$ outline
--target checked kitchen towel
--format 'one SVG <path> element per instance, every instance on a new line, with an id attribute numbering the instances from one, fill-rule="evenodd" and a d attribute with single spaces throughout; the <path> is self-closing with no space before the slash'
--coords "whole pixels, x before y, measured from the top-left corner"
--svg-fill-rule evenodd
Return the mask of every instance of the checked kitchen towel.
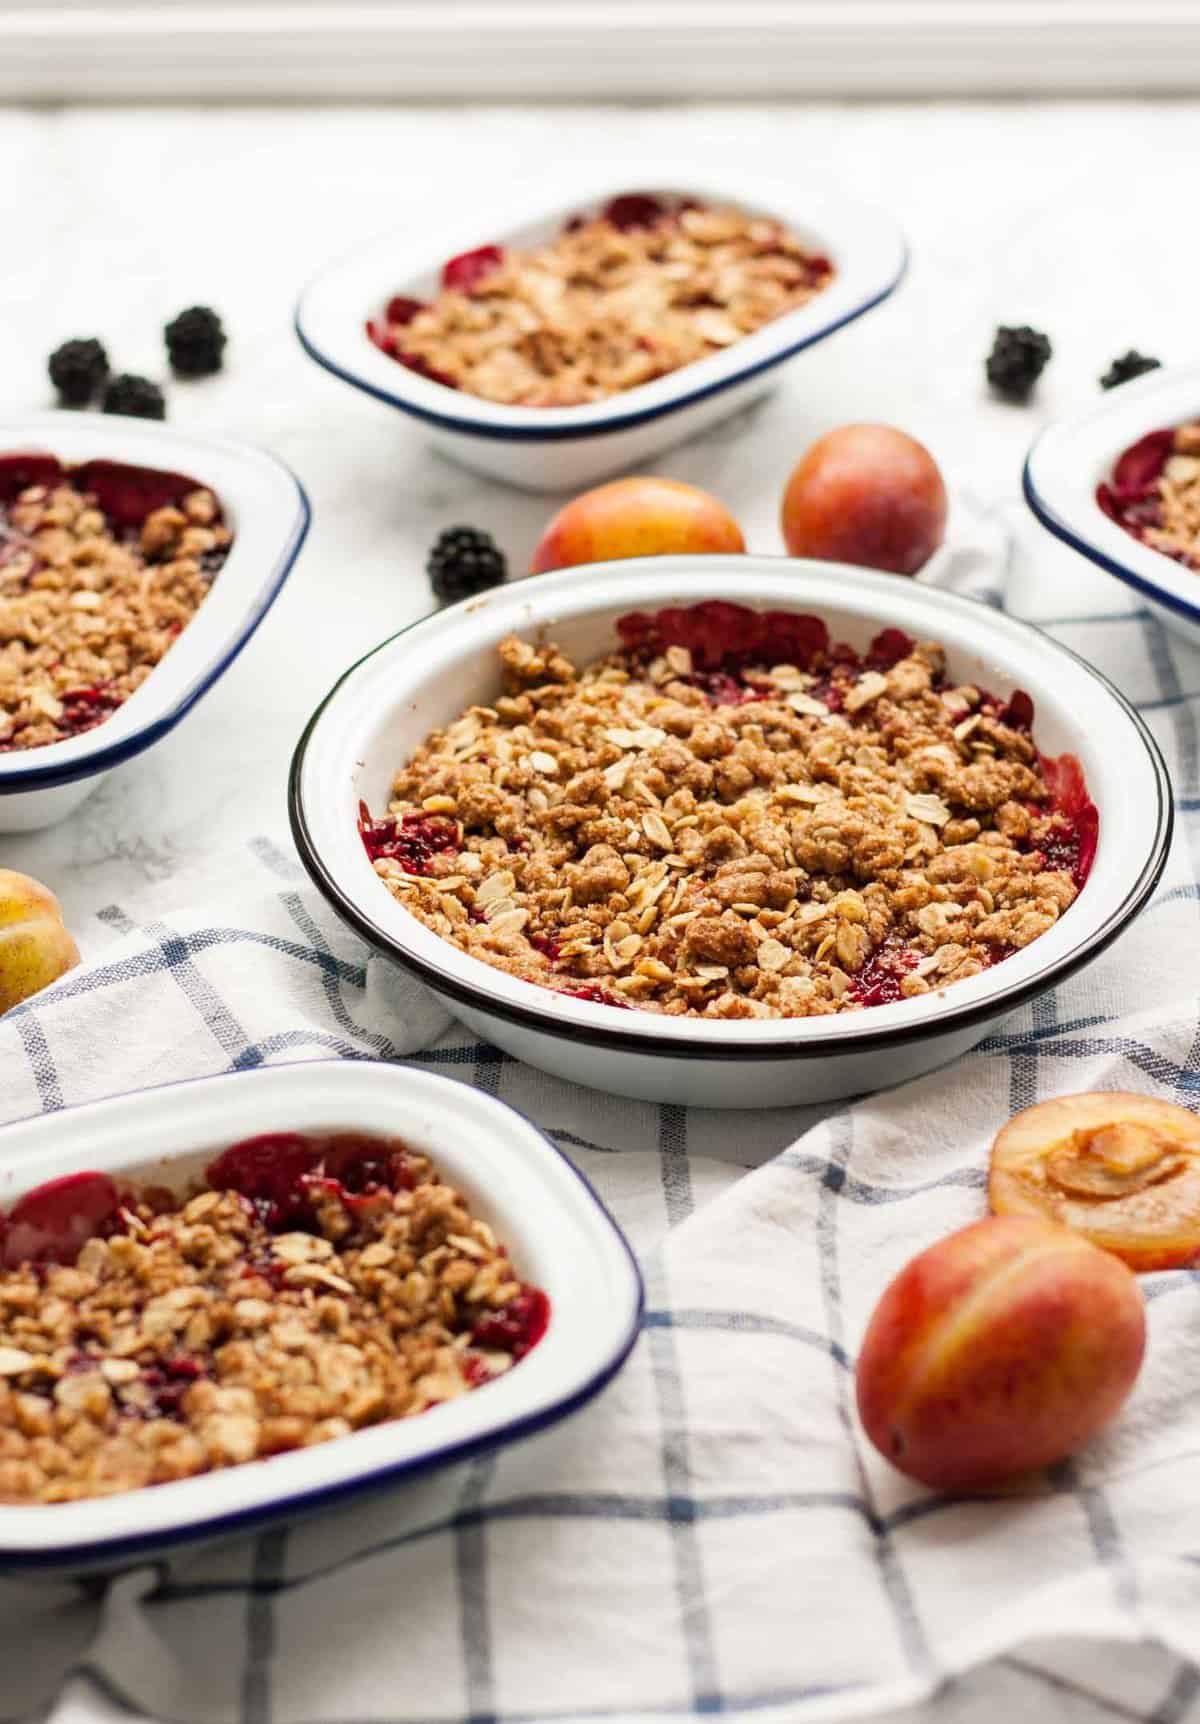
<path id="1" fill-rule="evenodd" d="M 1035 1098 L 1093 1087 L 1126 1087 L 1191 1102 L 1200 1084 L 1197 1008 L 1200 662 L 1145 613 L 1060 606 L 1053 633 L 1098 663 L 1142 709 L 1163 747 L 1179 793 L 1180 823 L 1165 881 L 1136 928 L 1084 975 L 1023 1011 L 954 1068 L 846 1108 L 725 1115 L 629 1102 L 573 1089 L 476 1044 L 423 996 L 364 955 L 274 846 L 239 859 L 240 896 L 214 889 L 198 912 L 115 907 L 87 965 L 0 1023 L 0 1099 L 7 1120 L 170 1078 L 312 1057 L 409 1058 L 495 1092 L 536 1119 L 593 1179 L 638 1248 L 649 1283 L 645 1331 L 623 1375 L 581 1415 L 523 1445 L 321 1519 L 137 1569 L 102 1587 L 0 1583 L 0 1718 L 144 1715 L 180 1724 L 534 1724 L 583 1719 L 648 1722 L 712 1714 L 776 1724 L 891 1714 L 965 1724 L 997 1720 L 1200 1719 L 1200 1277 L 1186 1272 L 1147 1277 L 1151 1338 L 1146 1370 L 1118 1427 L 1074 1460 L 1007 1501 L 950 1502 L 906 1484 L 866 1446 L 852 1413 L 854 1352 L 881 1287 L 914 1251 L 982 1213 L 986 1150 L 1000 1121 Z M 980 524 L 976 547 L 946 560 L 940 578 L 1020 598 L 999 527 Z"/>

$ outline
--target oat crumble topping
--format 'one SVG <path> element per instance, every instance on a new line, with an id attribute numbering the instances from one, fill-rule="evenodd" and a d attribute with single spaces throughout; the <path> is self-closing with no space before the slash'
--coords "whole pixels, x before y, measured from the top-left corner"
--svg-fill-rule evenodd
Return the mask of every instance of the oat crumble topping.
<path id="1" fill-rule="evenodd" d="M 1172 428 L 1153 431 L 1126 450 L 1117 462 L 1110 480 L 1099 485 L 1096 498 L 1103 511 L 1142 542 L 1192 569 L 1200 571 L 1200 419 Z"/>
<path id="2" fill-rule="evenodd" d="M 104 1174 L 84 1174 L 53 1182 L 16 1203 L 5 1224 L 0 1289 L 0 1502 L 56 1504 L 161 1483 L 322 1442 L 386 1420 L 410 1417 L 486 1383 L 521 1359 L 539 1341 L 549 1315 L 545 1294 L 520 1282 L 503 1246 L 425 1157 L 398 1143 L 347 1135 L 323 1139 L 278 1133 L 228 1149 L 208 1170 L 208 1185 L 182 1200 L 159 1188 L 120 1189 Z"/>
<path id="3" fill-rule="evenodd" d="M 605 399 L 717 352 L 811 299 L 834 278 L 829 260 L 811 252 L 778 221 L 731 208 L 669 203 L 643 193 L 615 197 L 599 215 L 573 218 L 551 243 L 522 251 L 489 245 L 450 260 L 443 271 L 442 290 L 431 304 L 397 294 L 367 333 L 384 352 L 428 378 L 492 401 L 542 407 L 575 405 Z"/>
<path id="4" fill-rule="evenodd" d="M 101 724 L 141 685 L 195 614 L 226 557 L 232 538 L 214 494 L 182 476 L 100 462 L 69 470 L 50 457 L 0 457 L 0 751 L 24 750 L 58 742 Z"/>
<path id="5" fill-rule="evenodd" d="M 388 812 L 375 821 L 364 808 L 360 830 L 378 877 L 411 913 L 466 953 L 514 976 L 593 1000 L 672 1014 L 737 1019 L 825 1015 L 915 996 L 976 974 L 1042 935 L 1073 902 L 1092 862 L 1099 826 L 1076 760 L 1040 757 L 1031 735 L 1033 703 L 1021 692 L 1006 703 L 979 689 L 947 682 L 943 648 L 884 629 L 864 656 L 831 641 L 821 620 L 713 603 L 621 620 L 622 649 L 580 670 L 552 643 L 502 642 L 503 694 L 431 735 L 398 772 Z"/>

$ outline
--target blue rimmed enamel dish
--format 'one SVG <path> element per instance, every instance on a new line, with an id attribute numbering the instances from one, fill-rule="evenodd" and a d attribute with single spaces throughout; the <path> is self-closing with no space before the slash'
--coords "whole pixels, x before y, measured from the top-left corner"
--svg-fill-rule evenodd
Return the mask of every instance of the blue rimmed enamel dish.
<path id="1" fill-rule="evenodd" d="M 396 1064 L 320 1060 L 176 1083 L 46 1115 L 0 1129 L 0 1200 L 5 1206 L 46 1179 L 94 1169 L 184 1190 L 214 1153 L 245 1137 L 278 1130 L 320 1134 L 342 1131 L 396 1137 L 424 1152 L 508 1247 L 518 1273 L 547 1292 L 551 1316 L 543 1338 L 515 1368 L 484 1386 L 413 1418 L 388 1421 L 317 1445 L 152 1487 L 62 1504 L 0 1507 L 0 1570 L 86 1571 L 150 1557 L 185 1543 L 246 1531 L 323 1509 L 542 1430 L 590 1401 L 624 1363 L 638 1333 L 643 1295 L 640 1275 L 625 1239 L 584 1178 L 546 1137 L 514 1109 L 464 1083 Z"/>
<path id="2" fill-rule="evenodd" d="M 1029 507 L 1050 532 L 1085 557 L 1132 588 L 1164 624 L 1195 645 L 1200 645 L 1200 571 L 1193 570 L 1135 538 L 1101 508 L 1096 495 L 1099 484 L 1110 482 L 1115 464 L 1123 452 L 1147 435 L 1200 417 L 1200 365 L 1165 367 L 1115 389 L 1085 410 L 1051 424 L 1032 445 L 1024 468 L 1024 490 Z"/>
<path id="3" fill-rule="evenodd" d="M 187 475 L 216 494 L 235 539 L 203 603 L 150 675 L 103 723 L 79 735 L 38 748 L 0 754 L 0 832 L 31 830 L 52 824 L 68 815 L 112 769 L 152 745 L 171 731 L 235 661 L 273 604 L 301 549 L 311 520 L 308 499 L 297 477 L 277 458 L 251 445 L 100 414 L 55 413 L 0 420 L 0 454 L 33 453 L 54 455 L 68 466 L 98 459 Z"/>
<path id="4" fill-rule="evenodd" d="M 419 420 L 434 444 L 463 465 L 530 490 L 560 490 L 582 486 L 656 455 L 743 407 L 774 384 L 780 365 L 881 303 L 898 285 L 908 261 L 903 237 L 887 216 L 801 183 L 792 186 L 752 178 L 741 184 L 681 184 L 663 177 L 636 188 L 661 197 L 737 205 L 783 221 L 814 252 L 829 257 L 836 271 L 832 283 L 806 304 L 700 361 L 603 401 L 568 407 L 540 408 L 493 403 L 446 387 L 403 367 L 371 342 L 365 328 L 395 293 L 427 300 L 435 294 L 443 261 L 488 241 L 518 246 L 545 243 L 577 210 L 597 208 L 628 186 L 607 183 L 552 197 L 543 189 L 502 209 L 471 213 L 437 231 L 407 229 L 378 237 L 324 267 L 303 291 L 295 312 L 296 333 L 309 356 L 340 379 Z"/>

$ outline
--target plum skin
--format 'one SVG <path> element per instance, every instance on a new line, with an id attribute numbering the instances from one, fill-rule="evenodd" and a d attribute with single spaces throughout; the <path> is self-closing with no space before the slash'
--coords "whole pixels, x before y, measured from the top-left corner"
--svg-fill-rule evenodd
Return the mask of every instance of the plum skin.
<path id="1" fill-rule="evenodd" d="M 1018 1475 L 1053 1464 L 1079 1448 L 1115 1417 L 1137 1378 L 1145 1348 L 1145 1307 L 1136 1279 L 1119 1260 L 1059 1226 L 1027 1216 L 985 1217 L 916 1256 L 888 1286 L 871 1317 L 858 1361 L 856 1383 L 859 1416 L 870 1441 L 897 1469 L 938 1491 L 984 1491 Z"/>
<path id="2" fill-rule="evenodd" d="M 53 893 L 34 878 L 12 870 L 0 869 L 0 1013 L 8 1010 L 55 981 L 80 961 L 79 949 L 63 922 L 61 907 Z"/>
<path id="3" fill-rule="evenodd" d="M 907 434 L 886 425 L 853 424 L 829 432 L 810 447 L 790 474 L 782 503 L 781 526 L 787 549 L 793 556 L 831 560 L 906 575 L 916 574 L 943 541 L 947 512 L 947 494 L 939 468 L 926 448 Z"/>

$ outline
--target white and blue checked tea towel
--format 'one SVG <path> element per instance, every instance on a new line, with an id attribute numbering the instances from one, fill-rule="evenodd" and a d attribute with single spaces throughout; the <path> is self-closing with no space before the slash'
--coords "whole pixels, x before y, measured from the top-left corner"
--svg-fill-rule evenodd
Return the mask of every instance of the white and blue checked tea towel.
<path id="1" fill-rule="evenodd" d="M 904 1482 L 867 1448 L 851 1411 L 854 1352 L 880 1288 L 917 1249 L 982 1213 L 986 1151 L 1000 1120 L 1039 1097 L 1093 1087 L 1131 1087 L 1191 1103 L 1199 1087 L 1200 660 L 1127 603 L 1119 615 L 1061 604 L 1053 631 L 1115 679 L 1148 717 L 1175 777 L 1181 820 L 1165 881 L 1135 929 L 1081 977 L 1026 1009 L 954 1068 L 847 1108 L 725 1115 L 628 1102 L 571 1088 L 476 1044 L 343 932 L 284 851 L 259 843 L 234 896 L 214 881 L 199 911 L 113 906 L 83 968 L 0 1023 L 0 1105 L 9 1120 L 170 1078 L 315 1057 L 410 1059 L 500 1095 L 535 1118 L 591 1177 L 633 1239 L 648 1272 L 646 1329 L 623 1375 L 581 1415 L 527 1443 L 314 1521 L 146 1566 L 103 1586 L 0 1583 L 0 1720 L 147 1716 L 174 1724 L 653 1724 L 705 1715 L 782 1724 L 886 1714 L 955 1724 L 1063 1720 L 1200 1721 L 1200 1275 L 1146 1277 L 1152 1335 L 1144 1374 L 1117 1428 L 1021 1496 L 987 1504 L 942 1500 Z M 975 588 L 1012 583 L 994 543 L 992 555 L 948 558 L 945 577 Z"/>

